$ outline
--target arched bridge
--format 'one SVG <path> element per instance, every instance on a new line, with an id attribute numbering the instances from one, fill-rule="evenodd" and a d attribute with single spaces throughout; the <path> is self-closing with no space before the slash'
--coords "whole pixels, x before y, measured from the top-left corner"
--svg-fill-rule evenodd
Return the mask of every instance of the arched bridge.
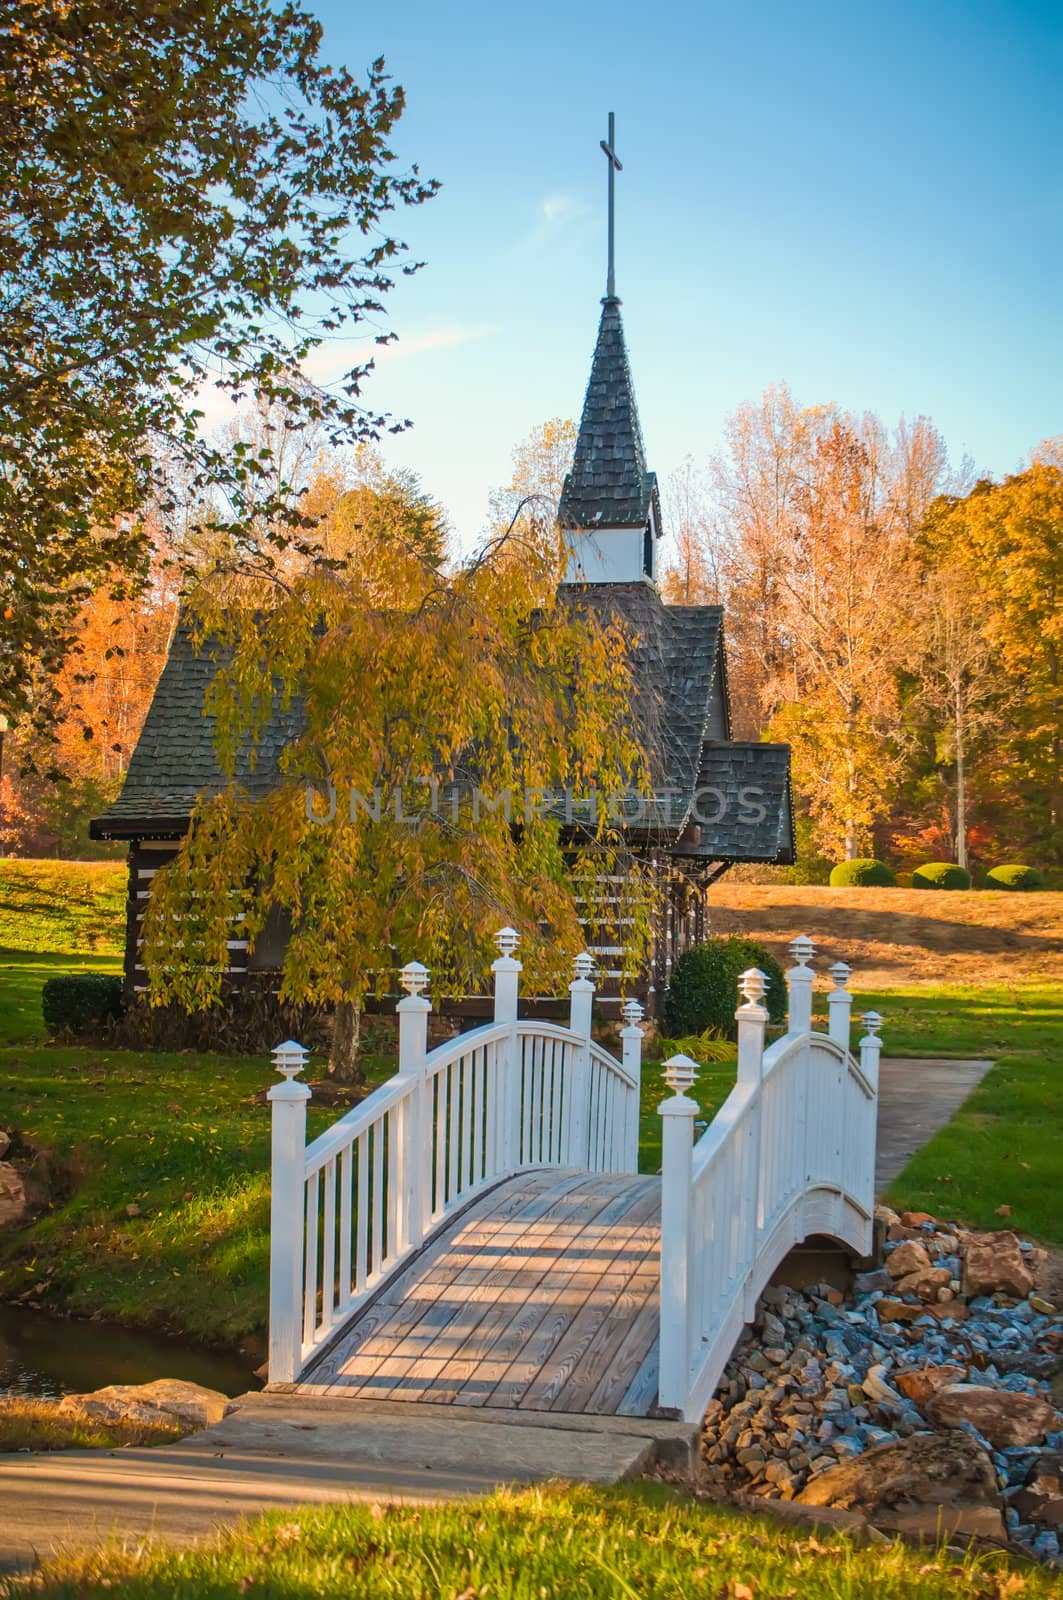
<path id="1" fill-rule="evenodd" d="M 828 1034 L 811 1031 L 812 943 L 795 940 L 787 1033 L 765 1049 L 764 975 L 742 975 L 737 1085 L 705 1133 L 695 1142 L 694 1064 L 680 1055 L 665 1065 L 671 1096 L 663 1102 L 663 1175 L 637 1175 L 642 1008 L 628 1004 L 619 1061 L 592 1040 L 590 958 L 578 957 L 569 1028 L 518 1018 L 516 935 L 503 929 L 495 974 L 495 1021 L 428 1052 L 424 969 L 413 963 L 402 972 L 399 1073 L 309 1145 L 305 1143 L 306 1086 L 297 1080 L 306 1054 L 295 1043 L 279 1047 L 274 1060 L 285 1080 L 271 1091 L 274 1118 L 269 1385 L 336 1397 L 596 1414 L 700 1416 L 759 1293 L 791 1246 L 812 1235 L 829 1235 L 861 1254 L 870 1250 L 879 1040 L 873 1014 L 857 1060 L 849 1052 L 848 968 L 835 967 Z"/>

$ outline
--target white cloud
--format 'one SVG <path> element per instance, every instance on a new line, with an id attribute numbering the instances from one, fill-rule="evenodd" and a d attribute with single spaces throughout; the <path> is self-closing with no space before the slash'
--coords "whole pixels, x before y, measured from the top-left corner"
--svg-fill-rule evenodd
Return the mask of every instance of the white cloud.
<path id="1" fill-rule="evenodd" d="M 343 339 L 327 342 L 316 350 L 302 365 L 309 378 L 323 382 L 336 381 L 354 366 L 372 360 L 378 368 L 438 351 L 454 349 L 490 336 L 498 331 L 496 324 L 450 324 L 400 336 L 398 340 L 388 345 L 376 345 L 369 339 Z"/>
<path id="2" fill-rule="evenodd" d="M 578 220 L 587 214 L 587 209 L 583 202 L 573 195 L 565 193 L 549 194 L 542 202 L 540 209 L 542 222 L 549 228 L 561 226 L 568 222 Z"/>

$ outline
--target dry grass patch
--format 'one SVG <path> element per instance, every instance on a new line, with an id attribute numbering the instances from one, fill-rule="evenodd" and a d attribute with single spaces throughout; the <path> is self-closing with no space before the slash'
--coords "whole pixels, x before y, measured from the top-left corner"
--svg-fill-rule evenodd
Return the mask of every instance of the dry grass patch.
<path id="1" fill-rule="evenodd" d="M 0 1400 L 0 1453 L 52 1451 L 73 1448 L 117 1448 L 125 1446 L 173 1443 L 193 1430 L 170 1421 L 155 1424 L 113 1423 L 105 1424 L 59 1411 L 56 1402 L 7 1397 Z"/>
<path id="2" fill-rule="evenodd" d="M 861 988 L 948 982 L 977 985 L 1063 981 L 1063 893 L 1033 893 L 930 891 L 894 889 L 730 885 L 726 879 L 709 890 L 710 924 L 713 934 L 738 934 L 762 943 L 787 966 L 786 945 L 796 934 L 807 933 L 816 941 L 820 969 L 841 958 L 853 965 Z"/>

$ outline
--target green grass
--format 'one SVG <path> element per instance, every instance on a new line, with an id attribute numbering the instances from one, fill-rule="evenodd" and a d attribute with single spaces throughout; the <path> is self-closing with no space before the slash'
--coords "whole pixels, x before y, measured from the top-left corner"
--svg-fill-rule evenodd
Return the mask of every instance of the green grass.
<path id="1" fill-rule="evenodd" d="M 883 1033 L 888 1053 L 917 1056 L 934 1054 L 995 1058 L 995 1064 L 953 1119 L 918 1152 L 890 1187 L 885 1198 L 898 1208 L 924 1210 L 989 1229 L 1008 1226 L 1048 1244 L 1063 1245 L 1063 1178 L 1058 1154 L 1063 1147 L 1063 989 L 1044 986 L 973 988 L 951 986 L 925 990 L 914 988 L 862 997 L 886 1017 Z M 996 1210 L 1003 1204 L 1012 1207 L 1006 1225 Z"/>
<path id="2" fill-rule="evenodd" d="M 192 1430 L 172 1422 L 151 1424 L 120 1422 L 105 1425 L 97 1421 L 61 1413 L 54 1403 L 0 1396 L 0 1453 L 24 1451 L 39 1452 L 74 1448 L 113 1449 L 127 1446 L 172 1443 L 187 1435 Z"/>
<path id="3" fill-rule="evenodd" d="M 0 1049 L 0 1125 L 48 1155 L 54 1201 L 29 1229 L 0 1237 L 0 1298 L 11 1300 L 32 1287 L 39 1303 L 83 1315 L 95 1313 L 132 1325 L 159 1326 L 212 1342 L 231 1343 L 264 1326 L 268 1261 L 269 1107 L 254 1097 L 274 1079 L 266 1060 L 191 1053 L 158 1054 L 103 1048 L 23 1045 Z M 315 1135 L 338 1113 L 310 1108 L 309 1133 Z M 389 1075 L 394 1065 L 377 1058 L 367 1064 L 377 1078 Z"/>
<path id="4" fill-rule="evenodd" d="M 83 954 L 120 956 L 123 942 L 127 875 L 124 862 L 79 863 L 54 861 L 0 859 L 0 950 L 62 953 L 77 951 L 73 969 L 79 969 Z"/>
<path id="5" fill-rule="evenodd" d="M 109 954 L 77 958 L 58 953 L 42 952 L 27 953 L 0 948 L 0 1040 L 9 1043 L 44 1039 L 46 1032 L 41 1013 L 41 990 L 49 977 L 84 971 L 121 972 L 121 960 Z"/>
<path id="6" fill-rule="evenodd" d="M 312 1600 L 325 1595 L 345 1600 L 645 1600 L 946 1600 L 961 1593 L 973 1600 L 997 1600 L 1020 1593 L 1028 1600 L 1060 1595 L 1059 1579 L 1027 1566 L 1020 1576 L 1004 1554 L 958 1557 L 946 1551 L 891 1543 L 864 1545 L 834 1531 L 793 1529 L 702 1504 L 657 1484 L 608 1490 L 553 1485 L 496 1494 L 485 1500 L 420 1507 L 325 1506 L 270 1513 L 212 1541 L 184 1549 L 135 1543 L 53 1561 L 32 1581 L 11 1579 L 0 1592 L 14 1597 L 29 1592 L 61 1600 L 109 1591 L 133 1600 L 216 1600 L 248 1595 L 270 1600 Z"/>

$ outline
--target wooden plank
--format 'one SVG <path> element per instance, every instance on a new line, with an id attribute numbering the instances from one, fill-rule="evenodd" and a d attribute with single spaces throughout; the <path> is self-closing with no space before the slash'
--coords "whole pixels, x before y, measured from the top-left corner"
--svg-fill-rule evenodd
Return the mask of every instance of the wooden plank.
<path id="1" fill-rule="evenodd" d="M 654 1354 L 653 1400 L 656 1401 L 656 1343 L 659 1332 L 659 1251 L 654 1266 L 655 1277 L 652 1293 L 648 1296 L 627 1329 L 619 1350 L 610 1362 L 587 1399 L 578 1409 L 595 1414 L 616 1414 L 649 1355 Z M 609 1341 L 603 1340 L 603 1348 Z"/>
<path id="2" fill-rule="evenodd" d="M 631 1275 L 571 1368 L 568 1378 L 555 1393 L 549 1409 L 582 1412 L 592 1409 L 590 1402 L 598 1384 L 611 1376 L 619 1389 L 618 1400 L 644 1358 L 656 1332 L 659 1313 L 659 1247 L 654 1247 L 646 1253 L 640 1265 Z M 648 1310 L 651 1314 L 641 1330 L 641 1339 L 631 1340 L 630 1336 L 640 1314 Z M 531 1406 L 536 1397 L 534 1385 L 524 1404 Z M 557 1359 L 563 1363 L 564 1356 L 558 1351 Z M 544 1394 L 550 1385 L 543 1384 Z"/>
<path id="3" fill-rule="evenodd" d="M 618 1254 L 585 1283 L 582 1303 L 562 1321 L 562 1304 L 552 1309 L 492 1394 L 490 1405 L 550 1410 L 555 1399 L 590 1346 L 615 1303 L 644 1259 L 647 1239 L 653 1236 L 653 1221 L 659 1205 L 658 1187 L 651 1181 L 630 1206 L 623 1219 L 610 1230 Z M 633 1265 L 622 1256 L 633 1239 L 640 1241 L 638 1260 Z"/>
<path id="4" fill-rule="evenodd" d="M 520 1245 L 485 1270 L 481 1269 L 479 1284 L 470 1286 L 468 1272 L 463 1273 L 453 1282 L 452 1291 L 456 1305 L 455 1316 L 425 1350 L 424 1359 L 451 1358 L 456 1356 L 501 1292 L 515 1287 L 521 1269 L 511 1263 L 525 1259 L 528 1248 L 549 1250 L 549 1238 L 564 1226 L 566 1213 L 579 1206 L 589 1182 L 586 1174 L 570 1175 L 563 1194 L 548 1190 L 514 1218 L 519 1225 Z M 400 1379 L 408 1383 L 417 1376 L 411 1370 L 413 1358 L 392 1357 L 380 1362 L 360 1397 L 387 1398 L 389 1389 L 394 1390 Z M 538 1228 L 529 1226 L 539 1212 Z"/>
<path id="5" fill-rule="evenodd" d="M 657 1405 L 659 1377 L 659 1339 L 656 1339 L 617 1408 L 615 1414 L 625 1416 L 649 1416 Z"/>
<path id="6" fill-rule="evenodd" d="M 567 1174 L 559 1181 L 554 1173 L 521 1175 L 485 1198 L 484 1208 L 493 1215 L 477 1217 L 470 1227 L 468 1212 L 447 1229 L 384 1292 L 381 1302 L 370 1309 L 375 1313 L 368 1322 L 366 1313 L 358 1317 L 338 1353 L 340 1359 L 335 1365 L 336 1382 L 351 1394 L 355 1372 L 361 1382 L 376 1375 L 381 1362 L 389 1358 L 394 1344 L 418 1323 L 430 1302 L 438 1297 L 478 1258 L 477 1243 L 487 1244 L 504 1225 L 519 1215 L 523 1219 L 540 1207 L 548 1207 L 556 1197 L 556 1191 L 579 1186 L 586 1181 L 584 1174 Z M 474 1238 L 468 1250 L 454 1249 L 463 1231 Z M 455 1315 L 468 1297 L 467 1289 L 456 1298 Z M 449 1262 L 439 1259 L 450 1250 Z M 372 1341 L 372 1358 L 365 1347 Z"/>
<path id="7" fill-rule="evenodd" d="M 507 1216 L 527 1203 L 528 1194 L 557 1181 L 557 1175 L 533 1173 L 522 1176 L 492 1191 L 454 1222 L 450 1231 L 443 1231 L 359 1313 L 339 1342 L 331 1346 L 308 1368 L 300 1385 L 318 1390 L 339 1375 L 346 1354 L 353 1354 L 382 1326 L 427 1271 L 432 1270 L 439 1256 L 453 1244 L 453 1230 L 464 1226 L 474 1237 L 487 1226 L 487 1218 L 493 1215 Z M 426 1299 L 432 1298 L 432 1284 L 421 1284 L 421 1294 Z M 452 1275 L 461 1269 L 461 1258 L 455 1256 Z M 368 1187 L 368 1163 L 363 1161 Z M 483 1233 L 484 1240 L 490 1237 L 490 1229 Z M 365 1229 L 360 1229 L 359 1238 L 365 1238 Z M 448 1280 L 440 1276 L 439 1285 Z"/>

